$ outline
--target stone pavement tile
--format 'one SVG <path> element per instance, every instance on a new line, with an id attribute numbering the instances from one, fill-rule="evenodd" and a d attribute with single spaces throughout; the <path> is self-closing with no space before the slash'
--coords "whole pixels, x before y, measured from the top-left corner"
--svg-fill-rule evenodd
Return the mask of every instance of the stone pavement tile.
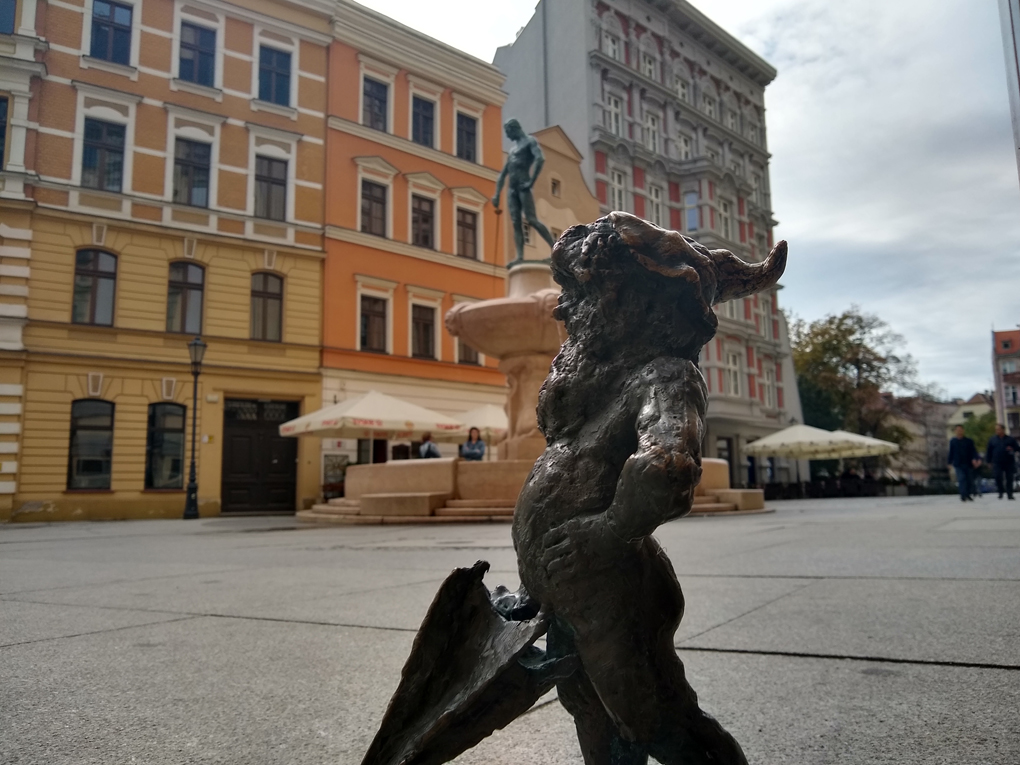
<path id="1" fill-rule="evenodd" d="M 1020 675 L 1018 671 L 761 656 L 681 652 L 689 679 L 705 709 L 717 717 L 740 742 L 751 765 L 1007 765 L 1020 762 L 1017 710 L 1020 706 Z"/>
<path id="2" fill-rule="evenodd" d="M 449 571 L 387 571 L 382 569 L 309 567 L 292 566 L 281 568 L 255 568 L 159 579 L 146 579 L 10 595 L 12 599 L 59 604 L 89 605 L 113 608 L 144 609 L 181 613 L 301 619 L 313 621 L 330 621 L 317 608 L 304 605 L 309 601 L 330 602 L 349 593 L 398 590 L 408 582 L 440 582 Z"/>
<path id="3" fill-rule="evenodd" d="M 777 579 L 734 577 L 681 576 L 679 578 L 685 601 L 685 612 L 676 636 L 678 640 L 685 640 L 710 630 L 779 599 L 786 597 L 818 580 L 806 579 Z"/>
<path id="4" fill-rule="evenodd" d="M 1020 666 L 1020 589 L 1015 582 L 896 580 L 823 580 L 742 617 L 693 639 L 692 645 L 726 649 L 767 650 L 949 662 L 960 662 Z"/>
<path id="5" fill-rule="evenodd" d="M 71 560 L 58 549 L 36 550 L 31 553 L 15 553 L 0 544 L 0 595 L 22 594 L 95 584 L 109 584 L 121 582 L 136 582 L 153 578 L 165 579 L 178 576 L 193 576 L 200 573 L 217 573 L 237 567 L 218 563 L 196 563 L 137 561 L 129 565 L 115 554 L 96 555 L 93 560 Z"/>
<path id="6" fill-rule="evenodd" d="M 0 600 L 0 648 L 17 644 L 62 637 L 66 637 L 174 620 L 180 617 L 172 614 L 165 615 L 138 611 L 70 607 L 66 606 L 28 603 Z"/>
<path id="7" fill-rule="evenodd" d="M 0 762 L 49 765 L 222 763 L 290 765 L 330 763 L 357 765 L 372 739 L 414 638 L 411 633 L 220 618 L 196 619 L 0 649 L 0 707 L 3 711 L 3 731 L 0 735 Z"/>

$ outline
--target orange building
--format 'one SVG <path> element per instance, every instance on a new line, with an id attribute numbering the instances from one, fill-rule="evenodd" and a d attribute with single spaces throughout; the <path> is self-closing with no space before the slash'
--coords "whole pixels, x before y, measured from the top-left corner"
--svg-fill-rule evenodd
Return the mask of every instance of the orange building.
<path id="1" fill-rule="evenodd" d="M 505 274 L 501 224 L 490 202 L 502 161 L 502 76 L 494 67 L 354 3 L 340 0 L 329 57 L 327 132 L 323 349 L 323 403 L 328 404 L 375 389 L 454 416 L 484 403 L 503 404 L 506 382 L 495 363 L 456 341 L 443 327 L 443 315 L 456 303 L 504 296 Z M 326 452 L 353 451 L 353 443 L 327 443 Z M 383 459 L 385 443 L 376 443 L 374 460 Z"/>

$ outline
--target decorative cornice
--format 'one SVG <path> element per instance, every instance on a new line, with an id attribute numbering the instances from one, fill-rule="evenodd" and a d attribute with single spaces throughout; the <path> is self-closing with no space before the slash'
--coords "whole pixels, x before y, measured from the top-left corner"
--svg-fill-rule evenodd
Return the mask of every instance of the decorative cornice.
<path id="1" fill-rule="evenodd" d="M 490 105 L 501 106 L 507 97 L 502 88 L 505 78 L 496 67 L 425 35 L 350 0 L 336 0 L 336 15 L 333 21 L 333 34 L 336 39 L 371 56 L 432 80 L 444 83 L 450 87 Z"/>
<path id="2" fill-rule="evenodd" d="M 388 147 L 471 174 L 488 181 L 494 181 L 498 178 L 499 172 L 487 166 L 469 162 L 429 147 L 423 146 L 401 137 L 364 126 L 336 116 L 329 116 L 328 126 L 341 132 L 381 144 Z"/>
<path id="3" fill-rule="evenodd" d="M 502 266 L 469 259 L 420 247 L 392 239 L 384 238 L 337 226 L 327 225 L 324 233 L 327 238 L 389 252 L 452 267 L 501 278 L 505 277 L 506 269 Z"/>

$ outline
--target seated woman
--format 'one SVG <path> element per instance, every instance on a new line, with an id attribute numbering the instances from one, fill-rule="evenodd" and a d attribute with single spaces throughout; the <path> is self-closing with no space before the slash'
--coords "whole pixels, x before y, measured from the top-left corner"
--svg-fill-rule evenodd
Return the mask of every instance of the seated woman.
<path id="1" fill-rule="evenodd" d="M 471 427 L 469 431 L 469 436 L 467 441 L 461 446 L 460 455 L 462 459 L 473 461 L 480 461 L 484 458 L 486 446 L 484 441 L 480 437 L 480 430 L 476 427 Z"/>

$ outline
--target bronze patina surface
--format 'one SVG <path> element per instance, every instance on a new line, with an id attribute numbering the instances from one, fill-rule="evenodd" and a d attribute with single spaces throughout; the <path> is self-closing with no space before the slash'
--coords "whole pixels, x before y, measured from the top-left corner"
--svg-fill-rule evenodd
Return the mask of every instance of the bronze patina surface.
<path id="1" fill-rule="evenodd" d="M 700 708 L 673 644 L 683 612 L 684 599 L 672 565 L 652 535 L 660 524 L 689 514 L 700 475 L 707 389 L 696 360 L 718 327 L 712 305 L 773 287 L 785 269 L 788 245 L 780 241 L 762 264 L 747 264 L 725 250 L 710 250 L 677 232 L 663 230 L 633 216 L 617 211 L 589 225 L 569 228 L 552 249 L 552 270 L 563 291 L 554 315 L 565 323 L 568 334 L 539 397 L 538 421 L 547 443 L 517 501 L 513 530 L 522 589 L 489 593 L 481 582 L 487 563 L 455 571 L 443 586 L 421 628 L 397 691 L 363 765 L 440 765 L 518 717 L 555 684 L 559 699 L 575 720 L 579 743 L 586 765 L 640 765 L 652 758 L 665 765 L 745 765 L 739 743 Z M 545 651 L 534 643 L 545 634 Z"/>

